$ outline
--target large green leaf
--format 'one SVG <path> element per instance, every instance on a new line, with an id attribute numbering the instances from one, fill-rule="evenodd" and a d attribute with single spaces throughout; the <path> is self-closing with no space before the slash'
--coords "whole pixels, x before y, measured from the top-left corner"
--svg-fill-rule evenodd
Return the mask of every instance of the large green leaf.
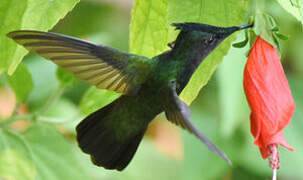
<path id="1" fill-rule="evenodd" d="M 277 0 L 280 5 L 289 13 L 293 15 L 299 22 L 300 20 L 303 25 L 303 0 L 297 0 L 293 1 L 293 4 L 291 0 Z"/>
<path id="2" fill-rule="evenodd" d="M 13 88 L 19 102 L 21 101 L 21 102 L 25 101 L 31 92 L 33 88 L 33 82 L 32 77 L 29 71 L 25 65 L 21 63 L 18 67 L 13 75 L 8 77 L 8 80 L 10 84 Z"/>
<path id="3" fill-rule="evenodd" d="M 248 116 L 248 112 L 244 110 L 248 107 L 245 101 L 245 97 L 243 87 L 243 72 L 247 58 L 245 55 L 248 50 L 247 46 L 241 49 L 232 47 L 228 52 L 228 53 L 224 58 L 222 64 L 218 67 L 217 76 L 219 91 L 220 112 L 221 118 L 220 128 L 223 136 L 227 137 L 231 135 L 236 129 L 240 125 L 241 121 L 246 121 Z M 237 38 L 237 42 L 241 41 L 244 38 L 243 33 Z"/>
<path id="4" fill-rule="evenodd" d="M 58 85 L 58 81 L 56 77 L 56 65 L 50 61 L 43 60 L 40 56 L 36 55 L 25 56 L 25 61 L 21 62 L 27 67 L 29 71 L 32 76 L 33 83 L 33 87 L 32 91 L 29 96 L 27 101 L 30 107 L 30 111 L 34 111 L 41 108 L 52 94 L 56 91 Z"/>
<path id="5" fill-rule="evenodd" d="M 52 127 L 50 126 L 40 124 L 36 124 L 24 133 L 24 138 L 31 149 L 34 165 L 35 163 L 37 173 L 36 180 L 48 180 L 67 179 L 71 179 L 76 180 L 91 179 L 82 166 L 79 162 L 77 157 L 73 150 L 74 146 L 69 142 L 59 133 Z"/>
<path id="6" fill-rule="evenodd" d="M 0 168 L 0 177 L 4 179 L 13 180 L 17 180 L 21 179 L 26 180 L 33 180 L 35 177 L 35 169 L 32 163 L 26 159 L 25 159 L 23 155 L 18 151 L 11 149 L 7 149 L 0 154 L 1 167 Z"/>
<path id="7" fill-rule="evenodd" d="M 228 26 L 241 25 L 246 17 L 248 5 L 248 1 L 230 0 L 219 0 L 215 1 L 203 0 L 192 0 L 188 1 L 178 0 L 168 0 L 168 23 L 177 22 L 197 22 L 219 26 Z M 195 99 L 199 92 L 202 87 L 206 85 L 208 81 L 218 65 L 220 64 L 223 58 L 227 53 L 232 41 L 236 39 L 236 35 L 234 34 L 223 42 L 222 44 L 211 53 L 198 68 L 181 94 L 181 97 L 185 102 L 190 103 Z"/>
<path id="8" fill-rule="evenodd" d="M 25 1 L 15 0 L 0 0 L 0 48 L 2 52 L 0 54 L 0 72 L 8 71 L 8 74 L 12 74 L 15 70 L 22 59 L 27 52 L 23 47 L 17 46 L 17 44 L 5 36 L 7 33 L 14 30 L 25 29 L 43 30 L 44 31 L 48 30 L 51 28 L 73 8 L 80 0 L 67 0 L 63 1 L 59 0 L 29 0 Z"/>
<path id="9" fill-rule="evenodd" d="M 167 43 L 176 38 L 177 33 L 169 24 L 176 22 L 198 22 L 220 26 L 229 26 L 241 24 L 246 16 L 247 6 L 247 2 L 235 0 L 222 0 L 218 1 L 198 0 L 190 0 L 186 1 L 180 0 L 164 0 L 148 1 L 136 0 L 134 6 L 132 14 L 132 19 L 130 37 L 130 52 L 150 57 L 154 56 L 166 50 L 167 48 Z M 231 41 L 235 39 L 235 35 L 226 40 L 220 46 L 220 47 L 215 50 L 196 71 L 187 86 L 181 94 L 182 99 L 189 103 L 191 103 L 196 97 L 202 87 L 207 83 L 215 69 L 229 49 Z"/>
<path id="10" fill-rule="evenodd" d="M 19 180 L 19 179 L 28 180 L 33 180 L 35 177 L 36 173 L 35 171 L 35 167 L 32 161 L 31 151 L 23 138 L 23 137 L 18 134 L 11 131 L 0 129 L 0 163 L 1 161 L 0 170 L 0 179 Z"/>
<path id="11" fill-rule="evenodd" d="M 167 14 L 167 0 L 151 0 L 153 1 L 145 0 L 135 0 L 132 12 L 132 17 L 130 29 L 130 51 L 133 53 L 143 55 L 148 57 L 152 57 L 164 51 L 167 47 L 168 37 Z"/>
<path id="12" fill-rule="evenodd" d="M 58 67 L 56 73 L 58 79 L 62 85 L 69 85 L 77 81 L 76 77 L 74 75 L 67 71 L 62 68 Z"/>

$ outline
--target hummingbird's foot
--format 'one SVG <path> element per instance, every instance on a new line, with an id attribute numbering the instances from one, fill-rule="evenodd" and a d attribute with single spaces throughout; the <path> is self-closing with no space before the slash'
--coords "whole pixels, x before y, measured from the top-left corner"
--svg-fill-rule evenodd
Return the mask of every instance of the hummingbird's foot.
<path id="1" fill-rule="evenodd" d="M 171 48 L 173 48 L 174 44 L 175 46 L 176 41 L 173 41 L 173 42 L 166 44 Z"/>

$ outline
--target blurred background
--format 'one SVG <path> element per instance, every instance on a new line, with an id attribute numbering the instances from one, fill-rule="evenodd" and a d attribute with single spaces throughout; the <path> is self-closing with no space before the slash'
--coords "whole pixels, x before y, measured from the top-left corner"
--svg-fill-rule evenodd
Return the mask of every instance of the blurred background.
<path id="1" fill-rule="evenodd" d="M 122 172 L 110 171 L 94 166 L 90 161 L 89 157 L 80 151 L 76 144 L 74 127 L 81 119 L 98 108 L 112 101 L 120 95 L 102 90 L 97 90 L 78 80 L 61 70 L 56 71 L 57 67 L 53 63 L 33 54 L 28 54 L 23 61 L 33 77 L 34 88 L 27 101 L 21 104 L 17 102 L 13 90 L 2 81 L 0 89 L 0 111 L 1 119 L 9 118 L 13 113 L 23 115 L 43 109 L 43 116 L 39 120 L 41 126 L 48 125 L 43 131 L 33 130 L 27 131 L 32 123 L 23 119 L 11 122 L 10 127 L 18 132 L 24 132 L 37 154 L 33 157 L 36 162 L 40 162 L 39 168 L 35 170 L 27 163 L 14 154 L 16 160 L 12 161 L 27 168 L 21 170 L 12 164 L 6 163 L 5 156 L 0 156 L 0 162 L 10 166 L 10 170 L 0 168 L 0 173 L 9 180 L 9 174 L 23 172 L 24 177 L 31 173 L 38 174 L 45 179 L 78 179 L 131 180 L 148 179 L 169 180 L 244 180 L 262 180 L 271 179 L 271 170 L 268 166 L 268 161 L 262 159 L 257 147 L 253 145 L 253 138 L 250 133 L 249 118 L 250 111 L 245 98 L 242 85 L 242 76 L 248 48 L 238 49 L 231 48 L 207 86 L 203 88 L 198 97 L 191 105 L 192 119 L 199 129 L 227 154 L 234 164 L 230 166 L 216 155 L 212 153 L 198 140 L 193 136 L 166 121 L 163 115 L 158 116 L 150 126 L 148 132 L 129 166 Z M 281 147 L 281 168 L 278 172 L 279 180 L 303 180 L 303 110 L 303 39 L 302 26 L 299 22 L 286 12 L 274 1 L 268 1 L 267 11 L 275 18 L 284 34 L 288 35 L 289 40 L 281 42 L 281 58 L 290 84 L 297 108 L 291 123 L 285 130 L 285 135 L 288 142 L 297 149 L 293 153 Z M 132 1 L 124 0 L 83 0 L 62 20 L 50 31 L 57 32 L 128 51 L 130 14 L 132 6 Z M 65 77 L 69 83 L 63 86 L 58 79 L 58 74 Z M 239 33 L 238 41 L 242 39 L 243 34 Z"/>

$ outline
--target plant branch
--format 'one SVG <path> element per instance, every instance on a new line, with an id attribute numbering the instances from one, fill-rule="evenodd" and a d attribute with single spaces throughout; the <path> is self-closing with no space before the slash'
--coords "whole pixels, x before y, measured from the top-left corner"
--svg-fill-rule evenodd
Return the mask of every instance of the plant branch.
<path id="1" fill-rule="evenodd" d="M 40 110 L 35 113 L 36 116 L 40 116 L 41 115 L 49 109 L 58 99 L 62 94 L 65 91 L 63 90 L 67 87 L 64 85 L 60 84 L 53 94 L 47 101 Z"/>
<path id="2" fill-rule="evenodd" d="M 14 121 L 24 119 L 30 120 L 33 116 L 32 114 L 29 114 L 25 115 L 16 115 L 9 118 L 5 119 L 2 121 L 0 121 L 0 126 L 3 126 L 9 124 Z"/>

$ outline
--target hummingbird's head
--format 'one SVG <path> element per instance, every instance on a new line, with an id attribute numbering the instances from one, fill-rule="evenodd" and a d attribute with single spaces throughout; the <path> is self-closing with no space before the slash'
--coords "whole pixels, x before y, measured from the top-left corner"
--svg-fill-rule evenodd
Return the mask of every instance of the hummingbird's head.
<path id="1" fill-rule="evenodd" d="M 253 26 L 253 24 L 249 24 L 241 26 L 225 27 L 218 27 L 205 24 L 197 23 L 173 23 L 172 25 L 176 27 L 176 29 L 180 30 L 181 32 L 178 37 L 176 43 L 177 46 L 178 42 L 184 45 L 184 41 L 186 41 L 186 44 L 194 46 L 199 49 L 210 52 L 217 46 L 227 37 L 233 33 L 239 30 L 245 29 Z"/>

